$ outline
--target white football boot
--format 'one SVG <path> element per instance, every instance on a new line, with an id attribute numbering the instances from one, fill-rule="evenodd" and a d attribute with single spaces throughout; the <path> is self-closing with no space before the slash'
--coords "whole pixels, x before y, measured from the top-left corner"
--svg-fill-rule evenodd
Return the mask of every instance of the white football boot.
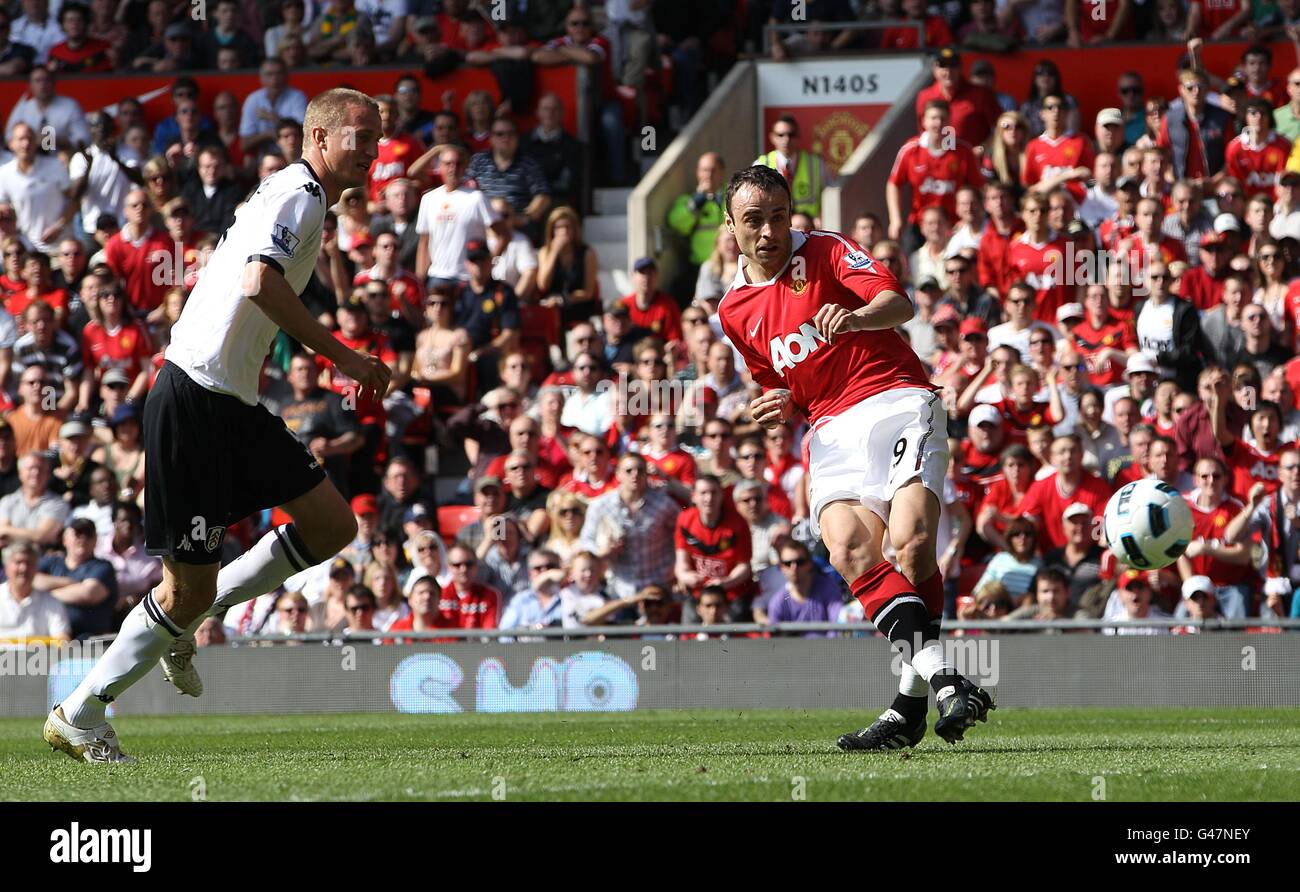
<path id="1" fill-rule="evenodd" d="M 203 692 L 203 683 L 193 663 L 193 659 L 196 654 L 196 646 L 192 636 L 188 635 L 175 639 L 159 661 L 165 678 L 182 694 L 198 698 Z"/>
<path id="2" fill-rule="evenodd" d="M 52 749 L 61 751 L 78 762 L 132 764 L 137 760 L 122 752 L 119 740 L 112 726 L 106 722 L 90 730 L 79 729 L 67 722 L 60 707 L 56 705 L 49 715 L 44 727 L 43 736 Z"/>

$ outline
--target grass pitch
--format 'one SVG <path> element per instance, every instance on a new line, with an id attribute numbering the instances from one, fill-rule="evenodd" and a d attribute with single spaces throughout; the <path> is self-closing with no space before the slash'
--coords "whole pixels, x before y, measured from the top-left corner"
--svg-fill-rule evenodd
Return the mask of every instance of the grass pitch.
<path id="1" fill-rule="evenodd" d="M 1300 800 L 1300 723 L 1296 709 L 1135 709 L 999 710 L 955 747 L 930 734 L 916 750 L 883 754 L 842 753 L 833 746 L 838 735 L 870 721 L 868 714 L 854 711 L 665 711 L 636 713 L 419 716 L 384 714 L 170 717 L 122 717 L 114 722 L 127 750 L 140 761 L 135 766 L 79 766 L 41 741 L 42 719 L 0 720 L 0 799 L 9 800 L 395 800 L 790 800 L 801 794 L 807 800 L 1092 800 L 1101 776 L 1107 801 Z"/>

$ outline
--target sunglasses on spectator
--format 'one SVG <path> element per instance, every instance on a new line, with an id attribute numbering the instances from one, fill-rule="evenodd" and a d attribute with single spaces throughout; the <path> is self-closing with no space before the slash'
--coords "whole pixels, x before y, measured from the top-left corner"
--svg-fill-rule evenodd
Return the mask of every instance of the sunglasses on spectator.
<path id="1" fill-rule="evenodd" d="M 809 559 L 801 557 L 796 559 L 781 560 L 781 566 L 788 567 L 804 566 L 809 563 Z"/>
<path id="2" fill-rule="evenodd" d="M 757 460 L 763 457 L 763 454 L 759 452 L 751 452 L 747 453 L 740 453 L 737 457 L 742 460 Z"/>
<path id="3" fill-rule="evenodd" d="M 453 561 L 449 562 L 449 566 L 453 568 L 466 568 L 474 566 L 476 564 L 476 560 L 467 560 L 465 561 Z"/>
<path id="4" fill-rule="evenodd" d="M 371 612 L 375 609 L 369 605 L 357 605 L 353 604 L 346 607 L 347 612 L 353 614 Z"/>
<path id="5" fill-rule="evenodd" d="M 578 507 L 565 507 L 558 509 L 557 513 L 561 516 L 569 516 L 582 514 L 582 509 Z"/>
<path id="6" fill-rule="evenodd" d="M 1119 92 L 1124 95 L 1140 95 L 1143 91 L 1142 87 L 1134 85 L 1128 85 L 1119 87 Z"/>

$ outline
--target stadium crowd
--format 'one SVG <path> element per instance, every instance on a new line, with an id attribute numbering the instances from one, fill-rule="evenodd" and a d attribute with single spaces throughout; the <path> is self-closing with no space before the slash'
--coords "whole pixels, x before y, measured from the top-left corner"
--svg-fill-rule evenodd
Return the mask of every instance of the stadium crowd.
<path id="1" fill-rule="evenodd" d="M 632 263 L 630 295 L 600 294 L 597 253 L 583 238 L 585 168 L 602 157 L 601 183 L 626 183 L 625 131 L 653 114 L 678 125 L 698 108 L 702 69 L 754 40 L 764 4 L 671 2 L 528 2 L 525 14 L 494 20 L 483 3 L 221 1 L 204 30 L 189 18 L 190 4 L 23 1 L 21 17 L 0 13 L 0 73 L 28 77 L 29 91 L 9 114 L 0 173 L 0 400 L 0 541 L 4 541 L 0 637 L 105 635 L 161 577 L 161 563 L 143 550 L 141 408 L 190 288 L 250 188 L 301 156 L 304 95 L 291 84 L 301 65 L 408 63 L 432 77 L 461 65 L 492 66 L 505 103 L 482 91 L 430 112 L 415 74 L 401 76 L 379 101 L 385 136 L 368 187 L 347 192 L 327 219 L 317 272 L 302 299 L 343 343 L 384 357 L 395 373 L 383 401 L 357 400 L 352 382 L 281 334 L 264 366 L 263 405 L 283 418 L 352 504 L 359 536 L 344 552 L 199 630 L 200 645 L 256 634 L 643 624 L 862 620 L 810 531 L 801 423 L 764 431 L 747 416 L 757 388 L 711 321 L 739 263 L 737 245 L 721 223 L 728 162 L 714 152 L 698 158 L 695 191 L 679 196 L 664 222 L 691 261 L 687 273 L 662 282 L 654 256 Z M 885 189 L 888 214 L 858 216 L 849 234 L 908 288 L 917 314 L 901 331 L 931 370 L 949 413 L 951 463 L 938 544 L 951 618 L 990 619 L 1300 616 L 1300 408 L 1300 147 L 1300 68 L 1277 79 L 1267 47 L 1252 44 L 1235 71 L 1207 72 L 1200 59 L 1201 37 L 1296 38 L 1300 4 L 1274 3 L 1270 18 L 1233 3 L 860 3 L 808 0 L 809 22 L 910 18 L 923 23 L 935 82 L 916 98 L 917 135 L 903 146 Z M 1023 99 L 993 89 L 993 65 L 964 67 L 959 47 L 990 48 L 995 35 L 1041 44 L 1133 39 L 1188 40 L 1176 97 L 1147 96 L 1139 72 L 1117 75 L 1115 104 L 1087 123 L 1051 61 L 1040 63 Z M 1097 542 L 1098 517 L 1116 487 L 1149 476 L 1185 494 L 1196 535 L 1178 564 L 1156 573 L 1125 570 Z M 60 72 L 235 68 L 260 65 L 261 89 L 206 98 L 183 73 L 170 86 L 174 115 L 148 126 L 135 99 L 88 114 L 57 90 Z M 565 130 L 562 98 L 506 88 L 523 71 L 549 64 L 595 65 L 604 84 L 592 134 L 619 152 L 591 151 Z M 781 117 L 754 160 L 786 173 L 800 230 L 818 227 L 825 162 L 800 147 L 798 121 Z M 789 34 L 772 54 L 907 47 L 916 30 Z M 271 511 L 230 526 L 227 561 L 283 517 Z M 664 108 L 619 100 L 660 90 Z M 1122 622 L 1106 632 L 1169 632 Z M 1093 6 L 1116 17 L 1098 31 Z"/>

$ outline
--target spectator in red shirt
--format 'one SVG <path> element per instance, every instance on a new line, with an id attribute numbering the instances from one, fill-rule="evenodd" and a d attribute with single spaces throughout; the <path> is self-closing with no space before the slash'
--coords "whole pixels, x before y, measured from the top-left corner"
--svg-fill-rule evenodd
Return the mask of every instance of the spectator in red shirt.
<path id="1" fill-rule="evenodd" d="M 1065 13 L 1068 45 L 1073 48 L 1132 39 L 1135 33 L 1131 0 L 1066 0 Z"/>
<path id="2" fill-rule="evenodd" d="M 1072 434 L 1058 437 L 1052 441 L 1050 455 L 1052 464 L 1057 470 L 1056 474 L 1037 481 L 1029 489 L 1020 506 L 1022 515 L 1038 522 L 1042 531 L 1041 544 L 1044 551 L 1054 550 L 1066 544 L 1063 522 L 1063 512 L 1072 502 L 1080 502 L 1088 506 L 1095 515 L 1102 515 L 1112 490 L 1101 478 L 1084 470 L 1082 465 L 1083 449 L 1078 437 Z"/>
<path id="3" fill-rule="evenodd" d="M 380 281 L 386 283 L 391 299 L 391 311 L 398 313 L 412 326 L 418 330 L 423 328 L 422 309 L 424 298 L 424 290 L 418 278 L 410 271 L 403 268 L 399 259 L 400 239 L 392 232 L 383 232 L 376 237 L 373 251 L 375 264 L 367 269 L 358 270 L 353 281 L 353 286 L 363 286 L 372 281 Z"/>
<path id="4" fill-rule="evenodd" d="M 91 320 L 83 331 L 81 339 L 85 369 L 82 375 L 77 412 L 86 412 L 90 410 L 104 373 L 113 368 L 122 370 L 131 382 L 128 399 L 142 399 L 147 390 L 150 370 L 150 359 L 154 351 L 152 340 L 146 327 L 140 321 L 128 317 L 126 301 L 120 289 L 115 284 L 103 289 L 99 296 L 99 320 Z"/>
<path id="5" fill-rule="evenodd" d="M 916 227 L 924 210 L 933 206 L 942 206 L 950 219 L 956 219 L 956 194 L 961 185 L 979 187 L 984 182 L 978 159 L 969 144 L 954 136 L 949 126 L 950 105 L 946 100 L 934 99 L 927 102 L 922 115 L 922 132 L 905 143 L 899 151 L 886 184 L 886 198 L 889 211 L 889 238 L 897 240 L 903 238 L 904 224 Z M 911 191 L 908 216 L 903 217 L 902 188 L 906 185 Z M 913 230 L 910 239 L 904 239 L 904 250 L 919 244 L 919 234 Z"/>
<path id="6" fill-rule="evenodd" d="M 407 132 L 399 132 L 400 121 L 396 99 L 390 95 L 383 95 L 376 98 L 380 113 L 382 133 L 378 148 L 378 154 L 370 169 L 368 188 L 372 214 L 386 210 L 383 200 L 385 189 L 389 183 L 408 176 L 411 165 L 424 154 L 424 147 L 417 137 Z"/>
<path id="7" fill-rule="evenodd" d="M 650 257 L 641 257 L 634 263 L 632 275 L 633 293 L 623 298 L 623 303 L 629 308 L 629 317 L 634 327 L 644 328 L 670 345 L 679 345 L 682 337 L 681 312 L 672 296 L 658 289 L 658 271 L 656 262 Z"/>
<path id="8" fill-rule="evenodd" d="M 1071 332 L 1074 345 L 1087 362 L 1089 382 L 1094 386 L 1104 388 L 1122 383 L 1128 357 L 1139 351 L 1133 324 L 1115 319 L 1110 312 L 1107 287 L 1103 284 L 1091 284 L 1086 288 L 1084 300 L 1085 318 L 1074 326 Z"/>
<path id="9" fill-rule="evenodd" d="M 548 450 L 546 454 L 541 453 L 542 440 L 539 423 L 528 415 L 519 415 L 510 422 L 507 430 L 511 452 L 525 451 L 532 458 L 535 464 L 533 475 L 541 486 L 549 490 L 559 486 L 562 476 L 571 470 L 567 461 L 556 461 L 555 453 Z M 509 453 L 495 457 L 487 466 L 483 475 L 506 479 L 506 467 Z"/>
<path id="10" fill-rule="evenodd" d="M 1251 444 L 1240 439 L 1227 420 L 1227 402 L 1215 388 L 1205 401 L 1215 436 L 1222 449 L 1226 465 L 1231 474 L 1229 488 L 1234 497 L 1245 502 L 1254 483 L 1263 483 L 1270 494 L 1279 489 L 1278 466 L 1283 448 L 1292 445 L 1281 440 L 1282 422 L 1281 413 L 1276 403 L 1260 402 L 1249 416 L 1249 428 L 1255 442 Z"/>
<path id="11" fill-rule="evenodd" d="M 409 614 L 394 621 L 389 627 L 389 631 L 429 631 L 447 627 L 439 610 L 442 594 L 442 588 L 433 576 L 425 575 L 416 581 L 407 595 L 410 610 Z M 421 643 L 429 643 L 430 639 L 397 639 L 398 643 L 413 643 L 417 640 Z"/>
<path id="12" fill-rule="evenodd" d="M 59 22 L 66 39 L 50 48 L 47 65 L 51 71 L 60 74 L 106 72 L 112 71 L 114 67 L 108 43 L 88 36 L 89 12 L 86 6 L 76 3 L 66 3 L 59 9 Z"/>
<path id="13" fill-rule="evenodd" d="M 578 444 L 576 452 L 579 460 L 574 466 L 573 470 L 562 477 L 559 485 L 561 489 L 576 493 L 589 501 L 618 487 L 609 448 L 601 438 L 590 435 L 583 435 Z"/>
<path id="14" fill-rule="evenodd" d="M 1203 312 L 1221 303 L 1224 282 L 1232 271 L 1229 264 L 1233 253 L 1226 234 L 1211 230 L 1202 235 L 1200 242 L 1200 265 L 1187 269 L 1181 277 L 1179 296 L 1190 303 L 1199 311 Z"/>
<path id="15" fill-rule="evenodd" d="M 501 593 L 494 588 L 476 581 L 478 559 L 473 550 L 461 545 L 453 545 L 448 552 L 448 565 L 451 572 L 451 582 L 443 588 L 442 596 L 439 601 L 440 625 L 447 628 L 482 629 L 496 629 L 503 607 Z"/>
<path id="16" fill-rule="evenodd" d="M 640 453 L 646 458 L 650 487 L 661 487 L 680 502 L 687 503 L 691 501 L 691 491 L 696 478 L 695 459 L 676 444 L 675 418 L 668 413 L 651 416 L 646 426 L 647 439 L 640 449 Z"/>
<path id="17" fill-rule="evenodd" d="M 128 297 L 133 308 L 148 315 L 147 321 L 152 322 L 161 316 L 161 308 L 167 288 L 167 273 L 174 262 L 174 245 L 166 233 L 155 228 L 152 223 L 152 208 L 147 192 L 142 189 L 133 189 L 128 193 L 125 205 L 126 224 L 108 240 L 104 248 L 105 261 L 115 275 L 125 282 Z"/>
<path id="18" fill-rule="evenodd" d="M 1000 460 L 1001 475 L 993 480 L 984 491 L 979 506 L 975 527 L 977 534 L 995 550 L 1006 551 L 1011 549 L 1006 537 L 1007 525 L 1021 516 L 1021 506 L 1030 486 L 1034 483 L 1034 467 L 1036 462 L 1026 446 L 1012 445 L 1002 450 Z"/>
<path id="19" fill-rule="evenodd" d="M 949 102 L 951 123 L 957 137 L 971 145 L 982 145 L 992 131 L 1002 110 L 993 91 L 966 81 L 962 73 L 960 55 L 953 47 L 945 47 L 936 54 L 932 62 L 933 84 L 918 93 L 915 107 L 919 130 L 926 105 L 931 99 L 943 99 Z"/>
<path id="20" fill-rule="evenodd" d="M 1014 280 L 1010 275 L 1007 256 L 1011 243 L 1024 229 L 1024 223 L 1016 213 L 1014 190 L 1010 184 L 999 182 L 991 182 L 984 187 L 984 206 L 987 216 L 987 224 L 981 232 L 977 265 L 979 284 L 1000 301 Z"/>
<path id="21" fill-rule="evenodd" d="M 1291 152 L 1291 142 L 1273 130 L 1273 111 L 1268 101 L 1262 98 L 1253 98 L 1246 103 L 1245 128 L 1226 145 L 1223 172 L 1241 182 L 1247 197 L 1262 193 L 1272 200 L 1279 175 L 1284 171 Z"/>
<path id="22" fill-rule="evenodd" d="M 1249 24 L 1252 7 L 1250 0 L 1187 0 L 1187 21 L 1184 39 L 1196 37 L 1211 40 L 1224 40 L 1234 37 L 1243 26 Z"/>
<path id="23" fill-rule="evenodd" d="M 1029 141 L 1026 147 L 1022 179 L 1024 185 L 1045 193 L 1063 184 L 1077 203 L 1081 203 L 1086 196 L 1086 181 L 1091 178 L 1095 153 L 1089 140 L 1083 135 L 1066 129 L 1067 114 L 1065 98 L 1059 91 L 1043 96 L 1040 115 L 1044 128 L 1043 134 Z"/>
<path id="24" fill-rule="evenodd" d="M 62 327 L 67 316 L 68 292 L 64 289 L 55 287 L 52 280 L 49 256 L 40 252 L 34 252 L 27 255 L 23 261 L 22 272 L 25 288 L 5 298 L 5 310 L 16 318 L 21 318 L 28 306 L 36 300 L 45 301 L 54 311 L 57 326 Z"/>
<path id="25" fill-rule="evenodd" d="M 931 47 L 947 47 L 954 42 L 952 33 L 944 19 L 940 16 L 927 14 L 926 0 L 902 0 L 904 26 L 885 29 L 880 39 L 880 48 L 888 50 L 915 50 L 918 46 L 918 31 L 915 25 L 921 24 L 924 31 L 924 45 Z"/>
<path id="26" fill-rule="evenodd" d="M 1251 564 L 1250 546 L 1245 543 L 1227 544 L 1226 528 L 1234 517 L 1243 510 L 1243 504 L 1226 492 L 1227 468 L 1216 458 L 1201 458 L 1194 467 L 1197 488 L 1187 498 L 1193 516 L 1193 538 L 1177 563 L 1179 573 L 1184 582 L 1195 576 L 1208 576 L 1215 586 L 1225 616 L 1243 617 L 1254 612 L 1250 583 L 1257 580 Z"/>
<path id="27" fill-rule="evenodd" d="M 690 622 L 693 602 L 698 600 L 704 587 L 715 584 L 723 586 L 732 605 L 732 615 L 738 618 L 749 612 L 748 598 L 752 596 L 753 582 L 750 561 L 752 556 L 749 524 L 735 509 L 725 494 L 718 479 L 709 474 L 697 478 L 692 489 L 692 507 L 685 510 L 678 517 L 675 530 L 676 565 L 675 574 L 677 582 L 693 599 L 687 604 L 686 621 Z"/>

